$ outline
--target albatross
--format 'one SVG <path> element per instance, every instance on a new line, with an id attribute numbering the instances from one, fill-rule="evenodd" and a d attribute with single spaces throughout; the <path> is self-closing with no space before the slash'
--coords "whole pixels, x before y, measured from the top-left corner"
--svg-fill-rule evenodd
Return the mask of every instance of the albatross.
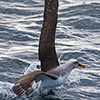
<path id="1" fill-rule="evenodd" d="M 39 59 L 41 63 L 41 70 L 37 70 L 24 75 L 19 78 L 19 79 L 14 85 L 12 89 L 15 94 L 19 97 L 24 93 L 29 94 L 33 91 L 32 86 L 35 83 L 37 83 L 41 81 L 40 88 L 55 87 L 59 86 L 63 84 L 65 84 L 64 83 L 68 77 L 68 76 L 73 69 L 78 67 L 85 68 L 86 68 L 86 65 L 80 63 L 75 59 L 71 59 L 67 61 L 66 62 L 65 64 L 61 65 L 59 65 L 55 48 L 55 34 L 58 16 L 58 0 L 45 0 L 44 14 L 44 18 L 43 25 L 41 31 L 41 33 L 39 43 Z"/>

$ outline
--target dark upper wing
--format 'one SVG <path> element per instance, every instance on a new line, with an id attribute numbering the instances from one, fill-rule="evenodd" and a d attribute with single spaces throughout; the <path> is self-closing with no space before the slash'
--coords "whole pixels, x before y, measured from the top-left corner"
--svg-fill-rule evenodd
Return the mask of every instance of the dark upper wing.
<path id="1" fill-rule="evenodd" d="M 39 59 L 41 62 L 41 69 L 42 71 L 46 71 L 50 70 L 50 69 L 55 67 L 59 65 L 59 64 L 56 53 L 55 46 L 55 34 L 57 22 L 58 13 L 57 15 L 58 9 L 58 0 L 45 0 L 45 4 L 44 17 L 43 26 L 42 26 L 40 39 L 39 46 Z"/>
<path id="2" fill-rule="evenodd" d="M 37 82 L 41 80 L 41 77 L 43 78 L 45 78 L 41 76 L 45 75 L 43 76 L 47 76 L 53 79 L 58 79 L 56 78 L 60 77 L 54 74 L 49 74 L 42 71 L 34 71 L 32 72 L 27 74 L 20 77 L 19 79 L 15 84 L 12 89 L 15 94 L 19 97 L 23 94 L 27 92 L 25 91 L 27 91 L 29 87 L 31 87 L 33 82 L 36 81 Z M 39 76 L 37 81 L 36 79 L 37 75 L 38 76 Z M 40 78 L 39 79 L 39 77 L 40 77 Z"/>
<path id="3" fill-rule="evenodd" d="M 29 87 L 31 87 L 32 83 L 33 83 L 36 76 L 44 73 L 45 72 L 39 71 L 34 71 L 32 72 L 27 74 L 20 77 L 19 79 L 15 84 L 12 89 L 15 94 L 19 97 L 26 92 Z"/>

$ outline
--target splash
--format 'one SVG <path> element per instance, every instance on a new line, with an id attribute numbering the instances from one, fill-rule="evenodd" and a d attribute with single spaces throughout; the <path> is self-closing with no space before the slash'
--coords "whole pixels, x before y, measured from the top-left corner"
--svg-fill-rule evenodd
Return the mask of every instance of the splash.
<path id="1" fill-rule="evenodd" d="M 32 62 L 29 67 L 25 70 L 24 75 L 31 72 L 36 70 L 40 70 L 41 69 L 37 68 L 39 64 L 40 66 L 39 62 Z"/>
<path id="2" fill-rule="evenodd" d="M 68 80 L 65 82 L 69 85 L 67 86 L 74 86 L 74 87 L 78 85 L 80 82 L 81 77 L 80 73 L 76 70 L 72 70 L 72 71 L 68 77 Z"/>

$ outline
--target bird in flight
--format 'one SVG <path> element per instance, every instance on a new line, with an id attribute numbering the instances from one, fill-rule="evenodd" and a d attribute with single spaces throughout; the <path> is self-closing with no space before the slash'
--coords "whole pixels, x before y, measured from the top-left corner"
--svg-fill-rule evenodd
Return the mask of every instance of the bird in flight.
<path id="1" fill-rule="evenodd" d="M 56 29 L 58 14 L 58 0 L 45 0 L 45 4 L 44 15 L 43 25 L 41 31 L 38 54 L 39 54 L 39 59 L 41 63 L 41 70 L 37 70 L 24 75 L 19 78 L 19 79 L 14 85 L 12 89 L 15 94 L 19 97 L 24 93 L 29 94 L 33 91 L 32 86 L 35 83 L 39 83 L 37 82 L 41 81 L 40 88 L 55 87 L 62 85 L 66 80 L 68 76 L 73 69 L 78 67 L 85 68 L 87 67 L 83 64 L 79 63 L 76 59 L 72 59 L 68 60 L 65 64 L 61 65 L 59 65 L 55 48 L 55 37 Z"/>

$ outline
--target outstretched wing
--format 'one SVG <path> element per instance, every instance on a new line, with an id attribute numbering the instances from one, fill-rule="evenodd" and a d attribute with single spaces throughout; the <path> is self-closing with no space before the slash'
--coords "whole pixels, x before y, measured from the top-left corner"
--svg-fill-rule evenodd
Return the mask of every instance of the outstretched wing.
<path id="1" fill-rule="evenodd" d="M 42 71 L 34 71 L 32 72 L 27 74 L 20 77 L 20 78 L 15 84 L 12 89 L 15 94 L 19 97 L 23 94 L 27 92 L 26 91 L 30 88 L 28 87 L 31 87 L 34 81 L 37 82 L 41 80 L 41 75 L 42 76 L 44 75 L 52 78 L 53 79 L 57 79 L 58 77 L 58 76 L 51 74 L 46 73 Z M 36 78 L 38 75 L 40 78 L 38 78 L 38 81 Z M 42 77 L 42 78 L 43 78 L 44 77 Z"/>
<path id="2" fill-rule="evenodd" d="M 41 62 L 41 70 L 45 72 L 51 69 L 52 68 L 57 67 L 59 64 L 56 53 L 55 46 L 55 34 L 57 22 L 58 14 L 57 15 L 58 9 L 58 0 L 45 0 L 45 3 L 44 16 L 43 26 L 42 26 L 40 39 L 39 44 L 39 59 Z"/>
<path id="3" fill-rule="evenodd" d="M 15 94 L 19 97 L 26 92 L 29 87 L 31 87 L 32 83 L 33 83 L 36 76 L 44 73 L 41 71 L 34 71 L 32 72 L 27 74 L 20 77 L 19 79 L 15 84 L 12 89 Z"/>

